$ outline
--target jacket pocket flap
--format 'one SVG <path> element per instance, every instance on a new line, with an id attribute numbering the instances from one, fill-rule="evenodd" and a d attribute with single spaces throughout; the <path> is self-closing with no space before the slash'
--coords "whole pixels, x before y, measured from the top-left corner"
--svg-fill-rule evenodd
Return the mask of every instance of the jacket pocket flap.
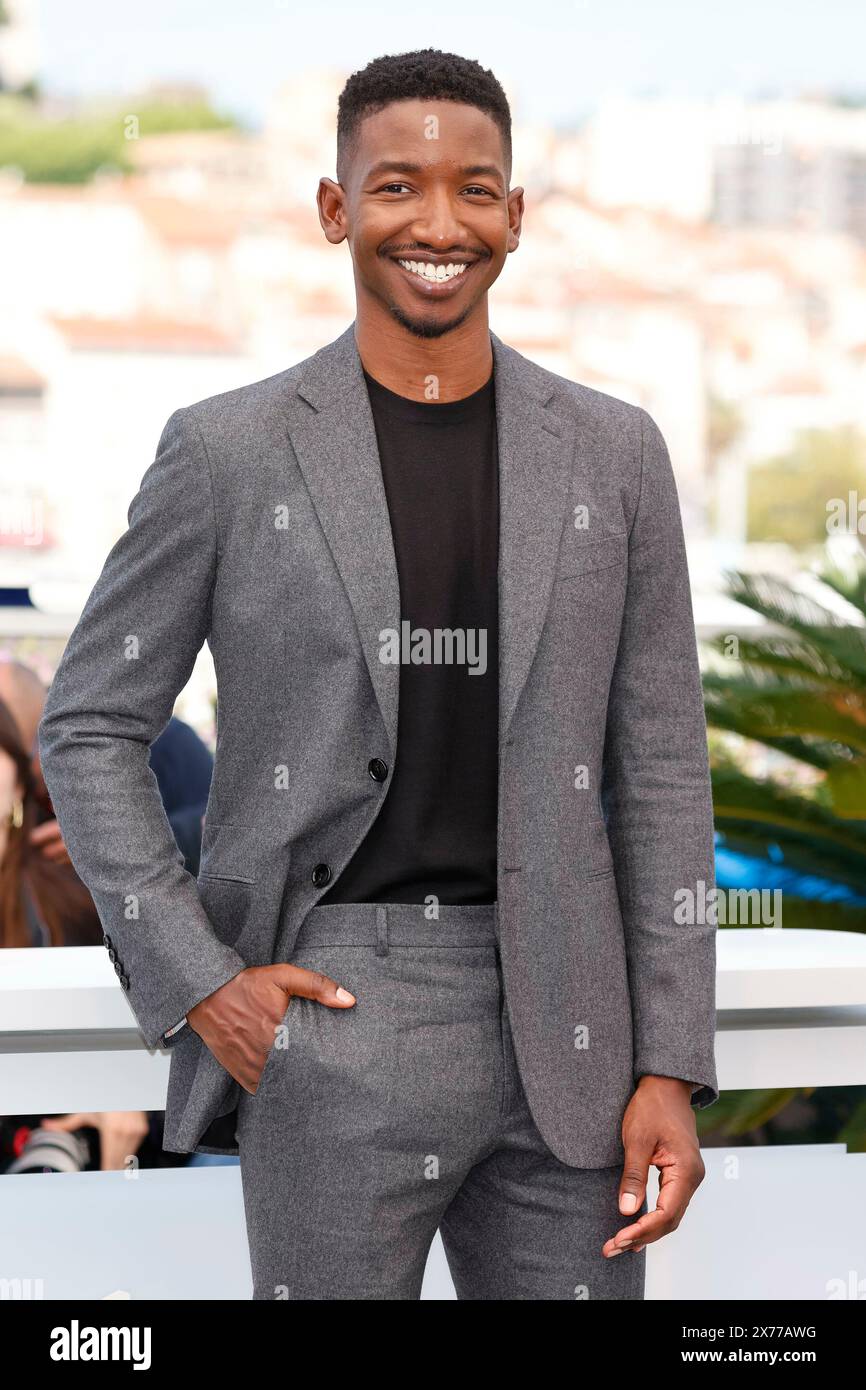
<path id="1" fill-rule="evenodd" d="M 568 533 L 567 539 L 562 542 L 556 574 L 557 581 L 573 578 L 597 570 L 622 564 L 626 561 L 628 552 L 628 536 L 623 532 L 604 536 L 594 540 L 578 539 L 579 533 Z"/>
<path id="2" fill-rule="evenodd" d="M 245 883 L 255 883 L 257 879 L 256 829 L 250 826 L 224 823 L 216 824 L 206 821 L 202 838 L 199 879 L 215 879 Z"/>

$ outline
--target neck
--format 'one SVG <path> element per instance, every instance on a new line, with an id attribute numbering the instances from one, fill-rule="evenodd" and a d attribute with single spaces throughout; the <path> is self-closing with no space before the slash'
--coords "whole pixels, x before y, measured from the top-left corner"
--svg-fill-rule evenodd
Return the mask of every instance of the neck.
<path id="1" fill-rule="evenodd" d="M 430 401 L 430 378 L 435 376 L 438 392 L 435 399 L 444 402 L 459 400 L 480 389 L 489 380 L 493 367 L 493 357 L 485 299 L 463 324 L 438 339 L 421 338 L 409 332 L 386 311 L 365 312 L 359 303 L 355 324 L 355 339 L 363 367 L 374 379 L 399 395 L 418 401 Z"/>

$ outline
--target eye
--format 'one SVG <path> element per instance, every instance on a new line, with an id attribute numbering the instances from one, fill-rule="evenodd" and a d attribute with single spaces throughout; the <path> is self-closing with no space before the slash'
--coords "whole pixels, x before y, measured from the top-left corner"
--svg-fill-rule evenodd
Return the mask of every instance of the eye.
<path id="1" fill-rule="evenodd" d="M 474 195 L 481 194 L 493 197 L 495 195 L 491 190 L 479 185 L 470 185 L 462 191 L 466 193 L 471 193 Z"/>
<path id="2" fill-rule="evenodd" d="M 390 183 L 381 187 L 377 192 L 386 192 L 405 189 L 409 188 L 408 184 L 396 182 L 397 183 Z"/>

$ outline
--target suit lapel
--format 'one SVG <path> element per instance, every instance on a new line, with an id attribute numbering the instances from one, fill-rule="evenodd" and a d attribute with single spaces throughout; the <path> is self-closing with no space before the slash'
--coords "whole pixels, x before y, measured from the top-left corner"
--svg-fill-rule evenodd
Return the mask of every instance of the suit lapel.
<path id="1" fill-rule="evenodd" d="M 290 404 L 288 428 L 291 443 L 354 612 L 364 656 L 390 741 L 392 757 L 396 755 L 400 667 L 379 662 L 380 634 L 383 628 L 400 628 L 400 593 L 392 533 L 373 420 L 352 324 L 340 337 L 309 359 Z M 528 675 L 544 623 L 569 495 L 570 465 L 574 446 L 561 419 L 548 408 L 554 392 L 549 376 L 491 333 L 495 369 L 500 501 L 499 540 L 499 658 L 500 757 L 516 705 Z"/>
<path id="2" fill-rule="evenodd" d="M 499 598 L 500 653 L 500 753 L 535 654 L 549 604 L 555 568 L 569 497 L 570 470 L 574 444 L 563 421 L 548 407 L 554 391 L 549 375 L 491 333 L 495 367 L 500 493 Z"/>
<path id="3" fill-rule="evenodd" d="M 389 738 L 392 760 L 396 755 L 399 682 L 399 667 L 379 661 L 380 633 L 384 628 L 400 628 L 399 583 L 387 502 L 370 404 L 352 325 L 339 338 L 312 357 L 297 390 L 303 402 L 293 401 L 289 425 L 290 440 L 353 610 L 364 656 Z"/>

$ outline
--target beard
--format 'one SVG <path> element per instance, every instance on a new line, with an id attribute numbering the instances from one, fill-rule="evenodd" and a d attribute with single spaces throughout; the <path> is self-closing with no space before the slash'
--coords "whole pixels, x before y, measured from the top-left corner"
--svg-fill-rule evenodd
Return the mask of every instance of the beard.
<path id="1" fill-rule="evenodd" d="M 456 317 L 446 321 L 429 318 L 415 317 L 407 314 L 397 305 L 392 303 L 388 306 L 391 314 L 402 327 L 415 336 L 422 339 L 437 339 L 459 327 L 467 318 L 473 306 L 468 304 Z"/>

